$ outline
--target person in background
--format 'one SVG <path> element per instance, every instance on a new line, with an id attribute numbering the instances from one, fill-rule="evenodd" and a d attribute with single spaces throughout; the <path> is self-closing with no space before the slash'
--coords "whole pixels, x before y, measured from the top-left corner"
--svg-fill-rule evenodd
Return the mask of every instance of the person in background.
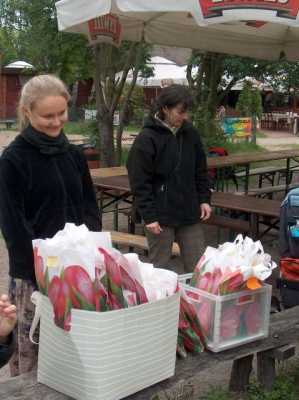
<path id="1" fill-rule="evenodd" d="M 68 103 L 70 96 L 67 87 L 58 77 L 51 75 L 40 75 L 32 78 L 24 85 L 21 91 L 18 112 L 20 124 L 20 133 L 3 152 L 0 161 L 0 227 L 7 246 L 9 259 L 9 295 L 11 302 L 17 306 L 18 322 L 15 328 L 17 343 L 16 351 L 10 360 L 10 372 L 12 377 L 37 369 L 38 346 L 30 341 L 29 334 L 35 307 L 30 300 L 31 295 L 37 288 L 34 267 L 34 258 L 31 240 L 39 238 L 51 238 L 68 223 L 85 224 L 90 231 L 101 231 L 102 226 L 101 218 L 93 184 L 85 156 L 78 146 L 70 144 L 62 129 L 68 118 Z M 38 329 L 33 340 L 38 343 Z"/>
<path id="2" fill-rule="evenodd" d="M 265 100 L 264 111 L 269 113 L 270 112 L 271 114 L 273 105 L 272 101 L 272 97 L 271 93 L 267 95 Z"/>
<path id="3" fill-rule="evenodd" d="M 209 218 L 211 214 L 210 200 L 211 196 L 208 175 L 206 157 L 199 135 L 193 126 L 187 121 L 189 112 L 193 106 L 193 100 L 188 89 L 179 85 L 173 85 L 163 89 L 156 102 L 154 112 L 147 119 L 141 131 L 134 141 L 127 160 L 127 167 L 132 194 L 138 205 L 138 211 L 143 221 L 149 248 L 149 258 L 155 267 L 167 268 L 171 255 L 173 242 L 177 240 L 184 264 L 185 272 L 193 272 L 196 265 L 205 250 L 205 245 L 201 221 Z"/>
<path id="4" fill-rule="evenodd" d="M 0 369 L 8 362 L 14 351 L 15 347 L 15 336 L 13 330 L 17 320 L 17 316 L 16 309 L 15 305 L 11 305 L 6 294 L 2 294 L 0 297 Z"/>

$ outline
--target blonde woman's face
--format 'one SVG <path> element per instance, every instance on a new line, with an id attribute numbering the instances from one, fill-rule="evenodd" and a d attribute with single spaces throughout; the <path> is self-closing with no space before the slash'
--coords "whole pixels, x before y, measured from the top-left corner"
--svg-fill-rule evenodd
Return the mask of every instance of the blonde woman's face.
<path id="1" fill-rule="evenodd" d="M 23 110 L 24 114 L 28 117 L 30 123 L 37 131 L 42 132 L 51 137 L 57 137 L 65 124 L 68 118 L 67 103 L 66 99 L 62 96 L 50 96 L 40 100 L 39 100 L 34 108 L 31 112 L 24 108 Z"/>

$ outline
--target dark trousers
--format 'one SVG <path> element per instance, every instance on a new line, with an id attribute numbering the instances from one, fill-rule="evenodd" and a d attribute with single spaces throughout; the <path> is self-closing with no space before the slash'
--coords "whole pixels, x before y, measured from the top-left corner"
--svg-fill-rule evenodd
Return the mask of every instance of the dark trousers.
<path id="1" fill-rule="evenodd" d="M 145 229 L 145 231 L 149 246 L 149 258 L 151 263 L 153 263 L 154 267 L 171 269 L 168 264 L 171 258 L 172 247 L 174 240 L 178 243 L 183 261 L 184 265 L 184 270 L 187 274 L 193 272 L 199 260 L 203 254 L 206 248 L 203 234 L 202 223 L 198 223 L 181 227 L 170 227 L 160 226 L 164 230 L 159 234 L 153 234 Z"/>

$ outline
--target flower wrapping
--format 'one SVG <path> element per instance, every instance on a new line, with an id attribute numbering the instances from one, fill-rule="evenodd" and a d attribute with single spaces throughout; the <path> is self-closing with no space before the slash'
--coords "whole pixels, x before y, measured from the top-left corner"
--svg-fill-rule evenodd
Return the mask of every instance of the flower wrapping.
<path id="1" fill-rule="evenodd" d="M 177 351 L 182 357 L 186 357 L 186 350 L 198 351 L 198 339 L 194 333 L 190 336 L 190 322 L 195 320 L 200 329 L 201 335 L 199 335 L 202 345 L 213 351 L 218 351 L 267 335 L 268 329 L 270 302 L 269 290 L 264 285 L 263 281 L 271 275 L 272 271 L 277 265 L 271 259 L 270 255 L 265 253 L 260 241 L 255 242 L 247 237 L 243 239 L 242 235 L 238 235 L 234 242 L 227 242 L 216 248 L 208 247 L 196 266 L 188 286 L 182 282 L 180 286 L 181 300 L 179 333 L 180 339 L 177 345 Z"/>
<path id="2" fill-rule="evenodd" d="M 227 242 L 221 245 L 217 249 L 208 246 L 205 252 L 199 261 L 191 278 L 190 285 L 197 288 L 216 295 L 224 295 L 241 291 L 247 287 L 249 289 L 255 289 L 262 286 L 262 282 L 271 275 L 273 269 L 277 267 L 277 264 L 271 260 L 271 256 L 265 253 L 260 241 L 255 242 L 247 236 L 244 240 L 241 234 L 236 237 L 235 242 Z"/>
<path id="3" fill-rule="evenodd" d="M 54 320 L 56 325 L 69 332 L 71 324 L 71 308 L 92 311 L 105 311 L 116 310 L 131 307 L 151 301 L 162 299 L 179 291 L 178 278 L 177 274 L 171 271 L 155 268 L 150 264 L 142 263 L 136 254 L 125 255 L 113 248 L 109 232 L 90 232 L 85 225 L 77 226 L 68 222 L 64 229 L 60 231 L 51 239 L 39 239 L 33 240 L 33 246 L 35 271 L 38 287 L 41 293 L 50 298 L 54 311 Z"/>

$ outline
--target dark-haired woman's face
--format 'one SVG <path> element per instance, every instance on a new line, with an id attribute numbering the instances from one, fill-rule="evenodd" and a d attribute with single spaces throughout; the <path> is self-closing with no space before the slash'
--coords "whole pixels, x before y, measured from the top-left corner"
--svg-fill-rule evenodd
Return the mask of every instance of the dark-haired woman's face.
<path id="1" fill-rule="evenodd" d="M 189 111 L 190 110 L 184 110 L 184 106 L 182 103 L 175 106 L 176 107 L 170 109 L 166 106 L 163 107 L 163 111 L 165 116 L 164 121 L 168 126 L 173 127 L 178 127 L 182 125 L 183 121 L 188 119 Z"/>

